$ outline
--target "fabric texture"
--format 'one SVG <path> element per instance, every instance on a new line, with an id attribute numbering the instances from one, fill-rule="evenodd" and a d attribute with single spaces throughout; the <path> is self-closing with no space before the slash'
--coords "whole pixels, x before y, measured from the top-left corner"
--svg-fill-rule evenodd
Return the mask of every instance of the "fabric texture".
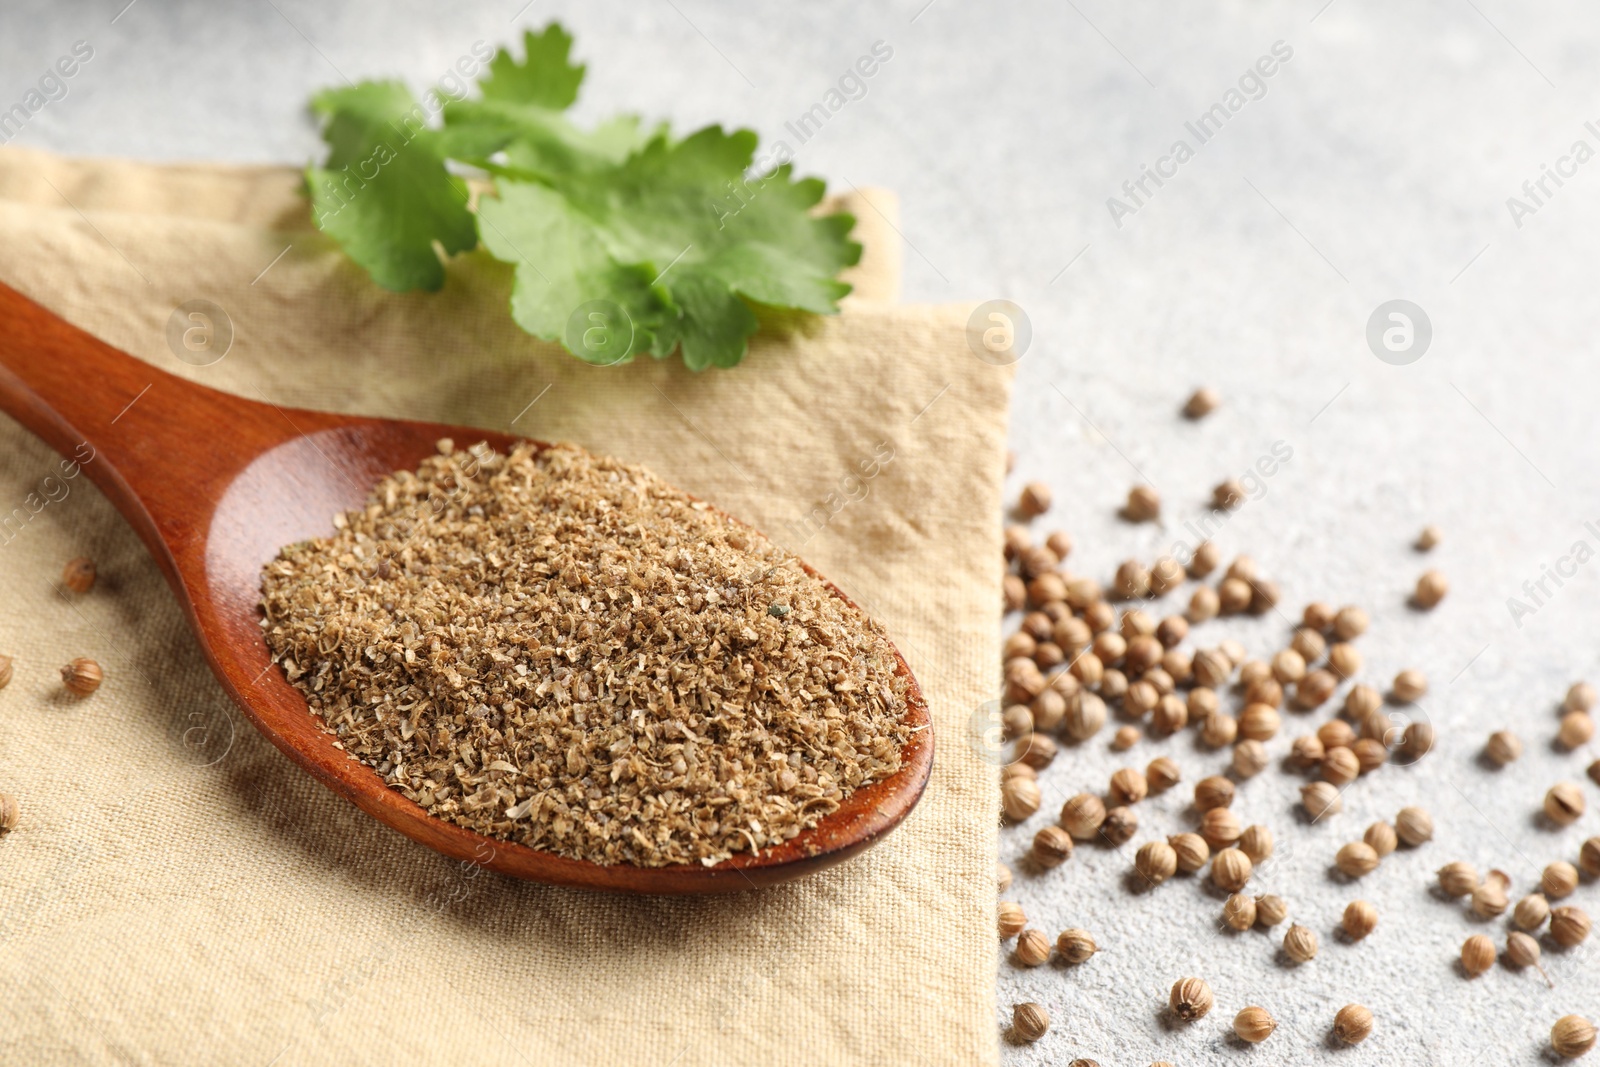
<path id="1" fill-rule="evenodd" d="M 771 323 L 739 369 L 692 375 L 675 360 L 596 369 L 518 331 L 506 313 L 509 270 L 479 253 L 455 259 L 440 294 L 381 292 L 307 223 L 294 170 L 69 160 L 11 147 L 0 153 L 0 279 L 135 357 L 214 387 L 279 404 L 463 423 L 570 441 L 635 461 L 758 526 L 814 564 L 883 623 L 909 660 L 934 710 L 938 756 L 924 801 L 894 834 L 856 860 L 784 887 L 717 898 L 634 898 L 543 887 L 456 864 L 380 825 L 312 781 L 228 706 L 155 563 L 85 476 L 61 481 L 58 456 L 0 416 L 0 520 L 0 579 L 0 651 L 15 657 L 15 677 L 0 695 L 0 788 L 20 798 L 21 824 L 0 840 L 0 972 L 7 992 L 0 1061 L 36 1064 L 777 1064 L 994 1064 L 996 776 L 964 741 L 971 712 L 992 694 L 998 671 L 998 526 L 1011 372 L 974 358 L 965 341 L 966 308 L 897 307 L 899 260 L 893 196 L 873 190 L 843 198 L 867 248 L 841 316 Z M 180 303 L 202 297 L 223 307 L 235 330 L 231 351 L 213 366 L 190 366 L 167 348 L 166 321 Z M 56 672 L 77 655 L 103 663 L 107 681 L 90 699 L 68 698 Z M 99 583 L 83 597 L 59 589 L 62 564 L 80 554 L 98 561 Z M 893 455 L 870 480 L 859 472 L 887 447 Z"/>

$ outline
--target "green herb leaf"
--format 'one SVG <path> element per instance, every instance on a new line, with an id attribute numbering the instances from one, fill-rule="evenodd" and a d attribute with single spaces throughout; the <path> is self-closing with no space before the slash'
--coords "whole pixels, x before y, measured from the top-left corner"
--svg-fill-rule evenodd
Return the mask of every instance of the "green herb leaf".
<path id="1" fill-rule="evenodd" d="M 423 127 L 426 114 L 402 84 L 386 80 L 326 91 L 313 98 L 313 109 L 324 118 L 323 136 L 331 148 L 324 167 L 308 167 L 306 179 L 315 221 L 384 287 L 395 291 L 440 289 L 445 277 L 434 243 L 438 242 L 448 254 L 469 250 L 477 245 L 477 234 L 464 183 L 447 172 L 437 132 Z"/>

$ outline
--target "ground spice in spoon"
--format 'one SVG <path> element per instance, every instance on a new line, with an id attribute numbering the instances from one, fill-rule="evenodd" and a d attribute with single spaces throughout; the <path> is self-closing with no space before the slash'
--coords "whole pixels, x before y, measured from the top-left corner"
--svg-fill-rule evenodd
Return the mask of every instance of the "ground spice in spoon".
<path id="1" fill-rule="evenodd" d="M 335 536 L 289 545 L 263 570 L 263 628 L 273 656 L 349 753 L 432 814 L 480 833 L 593 862 L 653 865 L 698 861 L 708 865 L 788 840 L 829 814 L 856 788 L 896 772 L 905 740 L 906 686 L 884 632 L 767 539 L 638 468 L 564 444 L 541 451 L 527 443 L 502 456 L 482 445 L 460 453 L 447 442 L 415 472 L 399 472 L 378 483 L 366 508 L 337 517 Z"/>

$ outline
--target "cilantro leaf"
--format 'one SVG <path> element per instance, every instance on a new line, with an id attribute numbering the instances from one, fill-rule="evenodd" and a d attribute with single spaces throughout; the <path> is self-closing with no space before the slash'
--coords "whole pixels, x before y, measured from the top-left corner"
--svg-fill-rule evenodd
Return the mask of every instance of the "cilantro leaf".
<path id="1" fill-rule="evenodd" d="M 334 239 L 385 288 L 397 291 L 441 288 L 445 275 L 433 242 L 449 253 L 471 250 L 478 241 L 464 183 L 447 172 L 436 132 L 422 127 L 424 112 L 402 84 L 385 80 L 325 91 L 313 98 L 313 109 L 324 118 L 323 134 L 331 149 L 324 167 L 308 166 L 306 180 L 317 225 Z"/>
<path id="2" fill-rule="evenodd" d="M 536 105 L 562 112 L 573 104 L 586 71 L 585 65 L 573 65 L 568 60 L 573 39 L 559 24 L 551 23 L 541 35 L 525 30 L 524 39 L 525 58 L 519 64 L 506 49 L 499 49 L 489 64 L 489 75 L 479 79 L 479 87 L 485 99 Z"/>

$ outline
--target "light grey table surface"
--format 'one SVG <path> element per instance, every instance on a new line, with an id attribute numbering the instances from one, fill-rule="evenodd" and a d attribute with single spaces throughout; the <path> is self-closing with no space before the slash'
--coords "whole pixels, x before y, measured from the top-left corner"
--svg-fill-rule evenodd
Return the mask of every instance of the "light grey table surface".
<path id="1" fill-rule="evenodd" d="M 1311 598 L 1366 604 L 1375 623 L 1362 642 L 1369 680 L 1415 665 L 1433 681 L 1423 708 L 1440 731 L 1439 749 L 1412 768 L 1387 768 L 1347 791 L 1344 814 L 1309 828 L 1293 815 L 1294 779 L 1275 766 L 1240 789 L 1239 811 L 1276 829 L 1282 858 L 1258 879 L 1323 936 L 1322 954 L 1304 967 L 1280 965 L 1272 937 L 1215 933 L 1219 904 L 1191 878 L 1136 896 L 1123 887 L 1133 852 L 1087 848 L 1050 875 L 1020 877 L 1011 894 L 1046 932 L 1085 925 L 1105 948 L 1089 965 L 1022 970 L 1000 956 L 997 1036 L 1015 1000 L 1040 1000 L 1056 1018 L 1051 1034 L 1032 1047 L 1003 1044 L 1007 1063 L 1150 1063 L 1536 1064 L 1545 1061 L 1549 1025 L 1568 1011 L 1600 1016 L 1600 981 L 1587 951 L 1546 954 L 1555 987 L 1502 967 L 1469 982 L 1453 966 L 1458 945 L 1471 932 L 1504 933 L 1429 894 L 1430 871 L 1452 858 L 1506 869 L 1518 898 L 1552 859 L 1573 859 L 1597 818 L 1554 833 L 1533 820 L 1549 784 L 1582 776 L 1591 754 L 1551 750 L 1556 703 L 1572 678 L 1598 676 L 1600 479 L 1594 460 L 1600 161 L 1575 162 L 1575 141 L 1600 152 L 1594 57 L 1600 22 L 1592 5 L 1462 0 L 1407 5 L 1348 0 L 1021 4 L 741 5 L 655 0 L 632 5 L 243 2 L 7 3 L 0 7 L 0 110 L 17 100 L 79 39 L 95 54 L 16 142 L 65 152 L 159 159 L 306 162 L 319 147 L 302 102 L 318 86 L 390 74 L 423 88 L 474 45 L 561 17 L 590 70 L 579 110 L 588 119 L 626 108 L 689 127 L 717 120 L 790 141 L 801 169 L 843 184 L 892 186 L 903 197 L 907 301 L 1014 299 L 1027 311 L 1034 339 L 1020 363 L 1012 436 L 1022 478 L 1050 481 L 1059 501 L 1047 520 L 1075 536 L 1072 569 L 1105 578 L 1120 558 L 1165 552 L 1204 513 L 1210 486 L 1283 443 L 1293 454 L 1216 538 L 1228 553 L 1250 552 L 1283 584 L 1290 613 Z M 1192 781 L 1227 762 L 1181 738 L 1111 754 L 1100 737 L 1043 774 L 1045 806 L 1025 827 L 1003 831 L 1001 856 L 1014 861 L 1069 794 L 1102 788 L 1109 770 L 1171 752 Z M 1357 888 L 1328 875 L 1334 849 L 1408 802 L 1429 806 L 1440 828 L 1432 845 L 1393 856 Z M 1380 362 L 1364 336 L 1373 309 L 1396 297 L 1420 304 L 1433 326 L 1432 346 L 1409 366 Z M 893 58 L 803 146 L 786 130 L 880 40 Z M 1447 533 L 1432 559 L 1454 582 L 1449 600 L 1426 616 L 1403 605 L 1423 560 L 1407 546 L 1427 520 Z M 1160 1015 L 1167 985 L 1185 973 L 1211 980 L 1219 1008 L 1199 1025 L 1172 1029 Z M 1113 512 L 1129 485 L 1152 482 L 1166 499 L 1166 526 L 1126 526 Z M 1283 1028 L 1254 1051 L 1229 1040 L 1226 1023 L 1247 1002 L 1269 1006 Z M 1376 1012 L 1376 1034 L 1356 1050 L 1327 1045 L 1333 1012 L 1353 1000 Z M 1187 786 L 1140 806 L 1143 839 L 1188 827 Z M 1210 625 L 1201 642 L 1235 634 L 1265 654 L 1287 641 L 1285 618 Z M 1332 936 L 1344 903 L 1360 894 L 1379 906 L 1379 931 L 1356 947 Z M 1475 761 L 1485 734 L 1504 725 L 1522 733 L 1528 754 L 1498 774 Z M 1226 406 L 1198 426 L 1175 416 L 1184 393 L 1202 381 L 1221 389 Z M 1231 102 L 1229 92 L 1276 43 L 1289 58 Z M 1227 119 L 1204 143 L 1185 126 L 1221 102 Z M 1149 165 L 1173 175 L 1132 198 L 1121 190 Z M 1570 173 L 1533 200 L 1523 189 L 1548 167 Z M 1549 567 L 1570 572 L 1536 598 L 1523 590 Z M 1275 751 L 1328 713 L 1288 719 Z M 1180 166 L 1160 162 L 1181 138 L 1196 152 Z M 1592 910 L 1600 893 L 1586 883 L 1576 901 Z M 1137 209 L 1114 219 L 1109 197 Z"/>

